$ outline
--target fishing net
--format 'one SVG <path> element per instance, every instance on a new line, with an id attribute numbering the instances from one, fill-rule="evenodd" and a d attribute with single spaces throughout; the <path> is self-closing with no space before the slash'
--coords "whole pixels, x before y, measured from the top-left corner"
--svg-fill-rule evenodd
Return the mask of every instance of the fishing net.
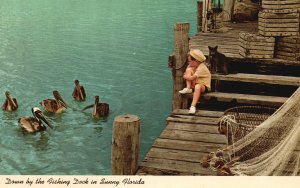
<path id="1" fill-rule="evenodd" d="M 300 88 L 298 88 L 292 96 L 276 111 L 270 108 L 258 107 L 249 109 L 245 108 L 234 108 L 227 112 L 222 118 L 220 122 L 220 132 L 227 135 L 229 146 L 222 150 L 210 153 L 202 162 L 202 166 L 208 166 L 218 171 L 218 175 L 248 175 L 252 176 L 291 175 L 300 175 L 300 127 Z"/>

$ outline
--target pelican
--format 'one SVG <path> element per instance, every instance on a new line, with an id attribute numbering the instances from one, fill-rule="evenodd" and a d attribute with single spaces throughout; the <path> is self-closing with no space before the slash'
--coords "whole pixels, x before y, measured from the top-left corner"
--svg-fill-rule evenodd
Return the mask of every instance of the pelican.
<path id="1" fill-rule="evenodd" d="M 53 93 L 55 99 L 46 99 L 39 103 L 45 108 L 45 109 L 47 112 L 56 113 L 61 113 L 65 110 L 64 109 L 68 107 L 67 103 L 65 101 L 61 96 L 59 92 L 56 90 L 54 90 Z"/>
<path id="2" fill-rule="evenodd" d="M 31 111 L 32 111 L 33 117 L 26 116 L 26 117 L 19 118 L 18 122 L 20 127 L 27 132 L 32 133 L 41 131 L 45 131 L 46 130 L 46 126 L 41 122 L 43 121 L 51 128 L 53 128 L 50 124 L 46 119 L 39 108 L 37 107 L 33 107 Z"/>
<path id="3" fill-rule="evenodd" d="M 6 91 L 5 93 L 6 97 L 5 101 L 2 107 L 3 110 L 8 111 L 12 111 L 17 110 L 18 106 L 17 100 L 14 98 L 12 98 L 9 91 Z"/>
<path id="4" fill-rule="evenodd" d="M 85 107 L 82 111 L 83 111 L 89 108 L 93 107 L 93 110 L 92 115 L 94 118 L 98 118 L 107 116 L 109 112 L 109 104 L 105 103 L 100 103 L 99 100 L 99 96 L 95 96 L 95 103 L 91 105 Z"/>
<path id="5" fill-rule="evenodd" d="M 77 101 L 84 101 L 86 97 L 86 95 L 84 87 L 80 85 L 79 81 L 77 80 L 75 80 L 75 86 L 74 90 L 72 94 L 73 98 Z"/>

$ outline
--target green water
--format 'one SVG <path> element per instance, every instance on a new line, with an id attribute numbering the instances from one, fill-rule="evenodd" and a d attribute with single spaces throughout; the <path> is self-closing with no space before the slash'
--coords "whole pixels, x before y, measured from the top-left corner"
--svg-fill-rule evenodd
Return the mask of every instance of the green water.
<path id="1" fill-rule="evenodd" d="M 15 175 L 19 174 L 76 175 L 111 174 L 111 141 L 113 118 L 119 115 L 126 113 L 138 115 L 141 119 L 141 139 L 140 158 L 141 160 L 165 126 L 165 120 L 171 111 L 172 78 L 170 70 L 167 66 L 168 55 L 173 52 L 173 26 L 175 22 L 191 22 L 191 36 L 196 32 L 196 0 L 42 0 L 1 0 L 0 5 L 0 103 L 5 100 L 4 92 L 9 89 L 13 97 L 17 98 L 20 108 L 15 112 L 0 112 L 0 174 L 9 175 Z M 55 89 L 59 90 L 64 98 L 75 110 L 67 109 L 64 113 L 57 115 L 46 113 L 46 117 L 55 128 L 35 134 L 23 134 L 17 123 L 18 118 L 31 115 L 31 108 L 35 106 L 43 109 L 38 103 L 47 98 L 53 98 L 52 93 Z M 80 111 L 83 107 L 93 103 L 95 95 L 99 95 L 102 101 L 110 104 L 110 116 L 105 120 L 92 120 L 90 109 L 85 114 Z M 75 102 L 71 96 L 74 86 L 74 79 L 79 79 L 87 93 L 87 100 L 81 103 Z"/>

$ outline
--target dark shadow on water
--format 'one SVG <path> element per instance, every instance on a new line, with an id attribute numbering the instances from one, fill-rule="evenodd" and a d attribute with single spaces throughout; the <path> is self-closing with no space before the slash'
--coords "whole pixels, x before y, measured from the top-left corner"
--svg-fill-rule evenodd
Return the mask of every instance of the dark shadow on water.
<path id="1" fill-rule="evenodd" d="M 34 148 L 36 148 L 36 150 L 43 151 L 43 150 L 47 150 L 49 145 L 48 140 L 49 142 L 49 138 L 47 134 L 48 133 L 42 132 L 40 132 L 40 136 L 38 140 L 37 141 L 33 143 Z"/>
<path id="2" fill-rule="evenodd" d="M 15 119 L 18 120 L 19 119 L 18 116 L 18 110 L 14 111 L 3 111 L 3 118 L 4 116 L 6 120 L 11 120 Z"/>
<path id="3" fill-rule="evenodd" d="M 83 111 L 82 112 L 85 116 L 86 117 L 90 118 L 91 119 L 93 123 L 103 122 L 107 122 L 108 120 L 109 115 L 105 117 L 97 118 L 95 118 L 93 117 L 91 112 L 87 112 Z"/>

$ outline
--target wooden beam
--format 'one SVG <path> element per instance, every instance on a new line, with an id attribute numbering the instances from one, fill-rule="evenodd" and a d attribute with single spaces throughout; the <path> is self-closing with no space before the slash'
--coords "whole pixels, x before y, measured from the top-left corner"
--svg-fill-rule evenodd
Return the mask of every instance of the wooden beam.
<path id="1" fill-rule="evenodd" d="M 219 80 L 244 82 L 257 83 L 276 84 L 281 85 L 300 86 L 300 77 L 284 76 L 268 75 L 250 74 L 238 73 L 236 74 L 230 74 L 226 75 L 214 74 L 212 75 L 212 79 Z"/>
<path id="2" fill-rule="evenodd" d="M 217 101 L 227 102 L 231 102 L 232 100 L 236 100 L 237 103 L 251 104 L 255 105 L 259 105 L 274 106 L 278 107 L 282 105 L 288 98 L 284 97 L 271 96 L 253 95 L 246 94 L 228 93 L 216 92 L 212 92 L 204 95 L 204 98 L 207 100 L 212 98 L 216 98 Z"/>

